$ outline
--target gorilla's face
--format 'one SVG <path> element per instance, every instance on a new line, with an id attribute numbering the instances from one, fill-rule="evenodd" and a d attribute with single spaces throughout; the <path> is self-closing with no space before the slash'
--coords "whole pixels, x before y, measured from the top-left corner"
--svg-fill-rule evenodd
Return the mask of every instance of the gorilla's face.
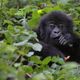
<path id="1" fill-rule="evenodd" d="M 67 44 L 70 46 L 72 46 L 73 40 L 73 38 L 70 32 L 69 33 L 69 29 L 66 27 L 67 26 L 62 23 L 55 24 L 53 21 L 51 21 L 47 23 L 47 29 L 51 40 L 54 40 L 54 44 L 66 45 Z"/>

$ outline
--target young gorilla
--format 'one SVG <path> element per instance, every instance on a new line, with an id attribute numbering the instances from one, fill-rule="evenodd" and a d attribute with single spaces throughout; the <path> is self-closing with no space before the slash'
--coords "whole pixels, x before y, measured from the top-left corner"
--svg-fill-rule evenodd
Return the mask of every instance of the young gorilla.
<path id="1" fill-rule="evenodd" d="M 45 15 L 41 18 L 40 23 L 37 29 L 36 28 L 36 32 L 38 36 L 38 38 L 43 47 L 43 48 L 40 54 L 38 55 L 41 56 L 43 58 L 47 57 L 48 56 L 56 56 L 58 55 L 64 59 L 64 57 L 69 56 L 70 56 L 69 60 L 72 61 L 74 61 L 80 63 L 80 41 L 79 37 L 74 34 L 73 31 L 73 23 L 71 17 L 64 13 L 65 12 L 58 11 L 54 11 L 52 12 L 51 12 Z"/>

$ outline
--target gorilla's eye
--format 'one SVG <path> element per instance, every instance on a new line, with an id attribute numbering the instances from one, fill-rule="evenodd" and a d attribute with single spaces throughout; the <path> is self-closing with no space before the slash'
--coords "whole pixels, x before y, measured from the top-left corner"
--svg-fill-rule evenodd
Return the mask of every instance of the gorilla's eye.
<path id="1" fill-rule="evenodd" d="M 55 27 L 55 25 L 53 21 L 48 21 L 50 22 L 47 22 L 48 27 L 53 28 Z"/>
<path id="2" fill-rule="evenodd" d="M 49 24 L 50 29 L 51 28 L 54 28 L 56 26 L 53 24 Z"/>
<path id="3" fill-rule="evenodd" d="M 62 24 L 60 24 L 58 25 L 61 30 L 65 29 L 64 28 L 64 25 Z"/>
<path id="4" fill-rule="evenodd" d="M 60 28 L 61 27 L 65 26 L 63 24 L 59 24 Z"/>

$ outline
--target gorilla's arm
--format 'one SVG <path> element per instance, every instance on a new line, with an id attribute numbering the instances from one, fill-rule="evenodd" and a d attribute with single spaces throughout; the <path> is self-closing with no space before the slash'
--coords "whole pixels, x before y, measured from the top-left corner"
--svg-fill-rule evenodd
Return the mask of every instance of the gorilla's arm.
<path id="1" fill-rule="evenodd" d="M 65 55 L 64 57 L 63 53 L 53 46 L 40 41 L 40 43 L 43 47 L 41 52 L 39 54 L 40 57 L 41 55 L 42 59 L 48 56 L 58 56 L 63 58 L 64 60 Z"/>

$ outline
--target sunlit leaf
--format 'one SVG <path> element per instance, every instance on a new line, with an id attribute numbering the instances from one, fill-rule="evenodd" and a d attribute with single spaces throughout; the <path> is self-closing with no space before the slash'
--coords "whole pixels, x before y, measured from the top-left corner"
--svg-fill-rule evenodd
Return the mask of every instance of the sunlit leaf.
<path id="1" fill-rule="evenodd" d="M 36 51 L 41 51 L 42 49 L 42 45 L 38 43 L 35 43 L 32 48 Z"/>

